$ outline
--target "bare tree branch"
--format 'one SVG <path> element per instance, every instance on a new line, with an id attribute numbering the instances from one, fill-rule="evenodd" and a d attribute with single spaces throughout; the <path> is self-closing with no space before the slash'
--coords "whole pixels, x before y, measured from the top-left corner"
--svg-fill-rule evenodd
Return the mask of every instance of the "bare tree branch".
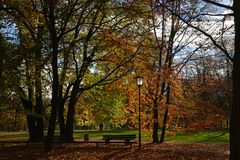
<path id="1" fill-rule="evenodd" d="M 198 27 L 193 25 L 193 24 L 190 23 L 190 21 L 186 20 L 178 14 L 174 12 L 170 9 L 160 2 L 157 2 L 161 5 L 167 9 L 172 14 L 176 16 L 183 22 L 192 28 L 196 30 L 204 35 L 210 39 L 215 46 L 219 49 L 228 57 L 231 62 L 233 62 L 233 58 L 230 55 L 227 50 L 223 49 L 225 48 L 223 47 L 219 44 L 217 42 L 213 37 L 213 36 L 203 30 Z M 209 0 L 205 0 L 207 1 Z"/>
<path id="2" fill-rule="evenodd" d="M 216 6 L 228 9 L 233 10 L 233 7 L 223 4 L 210 0 L 201 0 L 207 3 L 210 3 L 216 5 Z"/>

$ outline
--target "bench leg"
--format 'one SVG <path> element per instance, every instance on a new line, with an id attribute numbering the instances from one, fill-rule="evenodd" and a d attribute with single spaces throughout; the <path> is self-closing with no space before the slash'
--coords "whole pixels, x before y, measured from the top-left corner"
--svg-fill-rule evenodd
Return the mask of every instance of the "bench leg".
<path id="1" fill-rule="evenodd" d="M 130 144 L 130 140 L 128 139 L 126 140 L 125 141 L 126 146 L 127 145 Z"/>
<path id="2" fill-rule="evenodd" d="M 98 149 L 99 144 L 100 143 L 96 142 L 96 146 Z"/>
<path id="3" fill-rule="evenodd" d="M 105 144 L 109 144 L 110 140 L 106 139 L 108 140 L 105 140 Z"/>

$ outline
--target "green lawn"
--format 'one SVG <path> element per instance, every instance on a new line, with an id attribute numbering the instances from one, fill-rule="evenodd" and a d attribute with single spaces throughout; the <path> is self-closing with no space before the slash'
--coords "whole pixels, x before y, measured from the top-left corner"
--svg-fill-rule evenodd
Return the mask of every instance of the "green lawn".
<path id="1" fill-rule="evenodd" d="M 229 133 L 226 131 L 197 131 L 189 132 L 191 131 L 178 132 L 168 131 L 166 137 L 165 141 L 180 142 L 222 142 L 229 143 Z M 138 139 L 138 131 L 136 130 L 108 130 L 104 131 L 90 130 L 92 131 L 86 130 L 78 130 L 80 131 L 75 131 L 74 136 L 75 138 L 79 139 L 83 139 L 84 134 L 89 134 L 90 140 L 98 140 L 102 138 L 102 135 L 107 134 L 136 134 Z M 147 142 L 151 142 L 152 138 L 151 137 L 151 133 L 143 132 L 142 135 L 142 140 Z"/>
<path id="2" fill-rule="evenodd" d="M 0 141 L 24 141 L 26 140 L 27 142 L 28 138 L 28 133 L 24 132 L 0 132 Z"/>
<path id="3" fill-rule="evenodd" d="M 177 142 L 222 142 L 229 143 L 229 133 L 226 131 L 194 131 L 190 132 L 190 131 L 177 132 L 171 131 L 167 131 L 166 134 L 166 141 Z M 138 139 L 138 130 L 106 130 L 102 131 L 94 130 L 76 130 L 74 133 L 74 138 L 79 140 L 83 140 L 84 134 L 88 134 L 90 138 L 90 140 L 100 140 L 102 139 L 102 135 L 109 134 L 136 134 Z M 23 140 L 27 140 L 28 138 L 28 134 L 26 133 L 18 133 L 20 134 L 9 133 L 9 135 L 5 134 L 1 134 L 1 131 L 0 133 L 0 141 Z M 151 142 L 151 133 L 143 132 L 142 135 L 142 141 L 149 142 Z M 59 132 L 55 133 L 59 135 Z"/>
<path id="4" fill-rule="evenodd" d="M 185 131 L 187 132 L 180 134 L 182 133 L 175 135 L 177 136 L 172 136 L 166 137 L 166 141 L 190 142 L 222 142 L 229 143 L 229 132 L 225 131 L 197 131 L 189 132 Z"/>

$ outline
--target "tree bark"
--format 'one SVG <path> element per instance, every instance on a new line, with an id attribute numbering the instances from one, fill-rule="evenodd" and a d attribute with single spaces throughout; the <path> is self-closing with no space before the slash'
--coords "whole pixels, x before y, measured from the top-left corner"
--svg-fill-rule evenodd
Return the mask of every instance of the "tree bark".
<path id="1" fill-rule="evenodd" d="M 42 77 L 41 73 L 42 69 L 42 59 L 41 52 L 42 46 L 40 40 L 42 39 L 40 38 L 42 35 L 41 31 L 40 31 L 38 39 L 39 40 L 36 45 L 35 58 L 35 71 L 36 69 L 35 78 L 35 95 L 36 103 L 35 110 L 34 110 L 37 116 L 36 117 L 36 135 L 38 140 L 43 140 L 44 138 L 44 132 L 43 109 L 42 92 Z M 40 30 L 42 29 L 38 29 Z"/>
<path id="2" fill-rule="evenodd" d="M 159 116 L 158 111 L 158 102 L 157 104 L 156 100 L 154 100 L 154 106 L 153 113 L 154 115 L 153 116 L 154 120 L 153 125 L 153 134 L 152 132 L 153 143 L 158 143 L 158 129 L 159 127 L 158 114 Z"/>
<path id="3" fill-rule="evenodd" d="M 69 142 L 73 141 L 73 136 L 74 122 L 75 106 L 77 102 L 78 97 L 78 93 L 80 82 L 81 81 L 77 80 L 74 85 L 73 88 L 70 98 L 68 108 L 66 124 L 65 135 L 65 141 L 71 141 Z"/>
<path id="4" fill-rule="evenodd" d="M 2 79 L 3 67 L 4 54 L 5 50 L 4 52 L 4 47 L 3 43 L 4 45 L 4 40 L 0 32 L 0 84 L 3 84 L 1 83 Z M 0 90 L 1 88 L 3 86 L 0 86 Z"/>
<path id="5" fill-rule="evenodd" d="M 28 129 L 29 131 L 28 130 L 29 136 L 29 141 L 32 142 L 38 141 L 36 135 L 36 131 L 35 133 L 36 129 L 35 131 L 36 128 L 34 119 L 32 115 L 30 115 L 31 113 L 28 114 L 28 112 L 26 116 L 27 118 Z M 27 104 L 25 104 L 29 106 L 31 104 L 29 103 Z"/>
<path id="6" fill-rule="evenodd" d="M 60 101 L 58 112 L 58 117 L 59 123 L 60 133 L 61 141 L 65 141 L 65 125 L 64 110 L 64 104 L 65 104 L 61 98 Z"/>
<path id="7" fill-rule="evenodd" d="M 51 111 L 49 123 L 47 137 L 45 144 L 45 151 L 48 152 L 52 150 L 52 142 L 55 130 L 55 128 L 57 116 L 59 104 L 59 100 L 58 96 L 59 94 L 59 90 L 58 86 L 59 86 L 58 72 L 57 59 L 58 61 L 57 54 L 57 46 L 58 45 L 54 44 L 52 56 L 52 63 L 51 63 L 53 71 L 53 75 L 52 90 L 51 110 Z"/>
<path id="8" fill-rule="evenodd" d="M 166 104 L 165 109 L 163 122 L 162 125 L 162 131 L 160 139 L 160 143 L 163 143 L 165 138 L 166 126 L 168 119 L 168 115 L 170 100 L 170 87 L 168 83 L 167 93 L 166 102 Z"/>
<path id="9" fill-rule="evenodd" d="M 233 70 L 232 74 L 233 86 L 232 105 L 231 111 L 230 126 L 230 159 L 233 160 L 239 160 L 240 158 L 240 154 L 239 150 L 240 146 L 240 121 L 239 123 L 240 117 L 240 82 L 240 36 L 239 38 L 240 32 L 240 9 L 239 11 L 240 5 L 240 1 L 236 0 L 234 0 L 233 6 L 234 12 L 235 32 L 235 53 L 233 59 Z"/>
<path id="10" fill-rule="evenodd" d="M 35 111 L 34 108 L 34 107 L 32 99 L 33 95 L 32 86 L 31 86 L 29 87 L 28 88 L 28 96 L 26 96 L 22 88 L 20 86 L 19 89 L 19 93 L 22 104 L 26 113 L 27 122 L 29 135 L 29 141 L 34 142 L 38 142 L 43 140 L 43 119 L 42 115 L 37 114 L 41 112 L 42 104 L 42 103 L 38 101 L 42 101 L 41 97 L 35 96 L 39 98 L 36 101 Z"/>
<path id="11" fill-rule="evenodd" d="M 51 61 L 52 71 L 53 80 L 52 83 L 52 92 L 51 107 L 51 111 L 48 129 L 47 138 L 45 144 L 45 149 L 44 147 L 45 152 L 48 152 L 52 150 L 52 143 L 55 130 L 56 121 L 58 112 L 59 104 L 59 97 L 58 99 L 59 93 L 59 83 L 58 64 L 58 45 L 59 41 L 57 35 L 55 23 L 55 9 L 56 1 L 54 0 L 50 1 L 46 1 L 45 15 L 47 20 L 49 30 L 51 39 L 52 57 Z"/>
<path id="12" fill-rule="evenodd" d="M 32 102 L 27 100 L 23 97 L 20 97 L 21 99 L 22 104 L 26 113 L 27 125 L 28 125 L 29 141 L 32 142 L 39 141 L 36 131 L 36 127 L 34 118 L 33 113 Z"/>
<path id="13" fill-rule="evenodd" d="M 66 125 L 65 134 L 65 141 L 72 142 L 73 140 L 73 136 L 74 122 L 75 106 L 77 101 L 77 97 L 73 97 L 70 101 L 69 103 L 68 110 Z"/>

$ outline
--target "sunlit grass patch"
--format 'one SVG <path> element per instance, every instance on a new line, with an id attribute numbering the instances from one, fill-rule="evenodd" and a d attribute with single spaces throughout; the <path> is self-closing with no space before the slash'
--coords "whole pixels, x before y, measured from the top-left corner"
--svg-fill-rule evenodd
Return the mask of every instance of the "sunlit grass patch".
<path id="1" fill-rule="evenodd" d="M 213 131 L 184 131 L 180 132 L 176 131 L 167 131 L 166 134 L 165 141 L 174 142 L 211 142 L 218 143 L 220 142 L 229 143 L 229 132 L 224 130 L 217 130 Z M 97 130 L 75 130 L 74 133 L 74 138 L 77 140 L 83 140 L 84 136 L 84 134 L 88 134 L 90 140 L 102 140 L 103 135 L 110 134 L 136 134 L 138 140 L 138 130 L 105 130 L 101 131 Z M 24 132 L 19 133 L 15 133 L 9 132 L 10 133 L 5 132 L 1 134 L 0 135 L 0 141 L 7 141 L 28 140 L 28 133 Z M 150 132 L 142 132 L 142 141 L 145 142 L 150 142 L 152 141 L 152 137 Z M 56 131 L 54 134 L 59 135 L 59 131 Z M 160 136 L 160 131 L 159 133 L 159 138 Z"/>
<path id="2" fill-rule="evenodd" d="M 229 141 L 229 132 L 222 130 L 218 130 L 220 131 L 195 131 L 189 132 L 191 131 L 186 131 L 182 133 L 180 133 L 175 136 L 166 137 L 166 141 L 171 141 L 188 142 L 223 142 L 228 143 Z"/>

